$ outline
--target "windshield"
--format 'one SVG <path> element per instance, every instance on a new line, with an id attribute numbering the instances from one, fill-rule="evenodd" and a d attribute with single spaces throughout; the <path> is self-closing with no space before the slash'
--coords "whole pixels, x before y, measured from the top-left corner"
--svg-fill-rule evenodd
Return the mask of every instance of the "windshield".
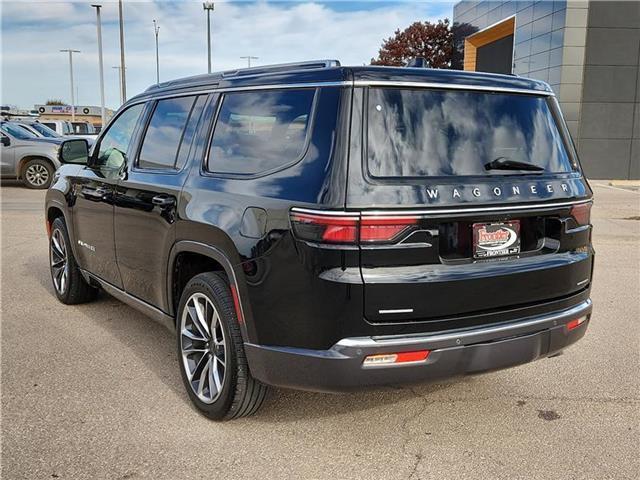
<path id="1" fill-rule="evenodd" d="M 14 125 L 7 123 L 3 123 L 0 127 L 2 131 L 9 134 L 17 139 L 26 140 L 37 138 L 35 134 L 32 133 L 22 127 L 18 125 Z"/>
<path id="2" fill-rule="evenodd" d="M 373 88 L 369 90 L 368 111 L 368 168 L 371 175 L 377 177 L 419 177 L 501 175 L 529 173 L 566 173 L 574 170 L 546 99 L 542 97 L 523 94 L 511 94 L 417 89 Z M 535 168 L 521 169 L 512 167 L 518 164 L 528 164 Z"/>
<path id="3" fill-rule="evenodd" d="M 17 124 L 18 127 L 25 132 L 32 134 L 36 136 L 38 136 L 36 133 L 29 129 L 29 127 L 25 125 L 21 124 Z"/>
<path id="4" fill-rule="evenodd" d="M 52 138 L 58 138 L 59 136 L 55 131 L 45 125 L 44 125 L 40 123 L 33 123 L 29 125 L 34 129 L 36 130 L 45 137 Z"/>

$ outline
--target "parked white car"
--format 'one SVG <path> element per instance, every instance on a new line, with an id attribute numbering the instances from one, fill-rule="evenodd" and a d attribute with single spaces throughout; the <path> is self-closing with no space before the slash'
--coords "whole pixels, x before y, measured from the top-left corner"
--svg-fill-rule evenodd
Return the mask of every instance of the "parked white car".
<path id="1" fill-rule="evenodd" d="M 74 131 L 74 135 L 83 138 L 89 138 L 94 140 L 97 138 L 98 134 L 94 127 L 91 123 L 82 121 L 84 122 L 72 122 L 73 129 Z"/>

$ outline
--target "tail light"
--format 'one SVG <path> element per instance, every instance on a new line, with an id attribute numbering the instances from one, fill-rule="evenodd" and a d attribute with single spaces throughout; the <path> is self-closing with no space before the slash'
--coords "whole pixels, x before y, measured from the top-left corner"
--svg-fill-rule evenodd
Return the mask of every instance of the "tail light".
<path id="1" fill-rule="evenodd" d="M 571 217 L 575 220 L 577 226 L 584 226 L 590 224 L 590 214 L 592 203 L 588 202 L 572 206 L 570 212 Z"/>
<path id="2" fill-rule="evenodd" d="M 360 223 L 360 242 L 385 242 L 392 241 L 400 236 L 400 234 L 408 230 L 417 223 L 417 218 L 413 217 L 397 218 L 390 217 L 388 218 L 363 218 Z"/>
<path id="3" fill-rule="evenodd" d="M 300 239 L 319 243 L 342 244 L 355 244 L 359 241 L 365 243 L 385 243 L 394 241 L 417 224 L 418 219 L 414 217 L 382 217 L 360 218 L 360 214 L 316 214 L 297 212 L 292 212 L 291 221 L 295 235 Z"/>
<path id="4" fill-rule="evenodd" d="M 297 237 L 301 239 L 319 243 L 346 244 L 351 244 L 356 242 L 358 238 L 358 231 L 359 215 L 321 215 L 295 212 L 291 214 L 291 220 L 294 231 Z"/>

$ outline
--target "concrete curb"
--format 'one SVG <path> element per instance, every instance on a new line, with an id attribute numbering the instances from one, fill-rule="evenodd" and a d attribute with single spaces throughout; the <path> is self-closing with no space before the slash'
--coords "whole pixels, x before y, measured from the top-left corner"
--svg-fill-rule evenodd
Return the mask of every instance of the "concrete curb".
<path id="1" fill-rule="evenodd" d="M 613 180 L 609 182 L 610 187 L 611 186 L 624 187 L 633 187 L 640 188 L 640 180 Z"/>

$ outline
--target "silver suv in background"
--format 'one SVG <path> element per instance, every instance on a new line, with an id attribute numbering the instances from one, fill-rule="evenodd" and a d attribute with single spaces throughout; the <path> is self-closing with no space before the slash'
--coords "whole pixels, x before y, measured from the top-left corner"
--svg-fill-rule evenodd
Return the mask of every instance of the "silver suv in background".
<path id="1" fill-rule="evenodd" d="M 37 137 L 44 138 L 63 138 L 63 136 L 59 134 L 55 131 L 45 125 L 41 123 L 36 121 L 31 121 L 22 120 L 18 121 L 12 122 L 24 129 L 33 134 Z"/>
<path id="2" fill-rule="evenodd" d="M 26 187 L 34 189 L 44 189 L 48 188 L 53 178 L 53 174 L 60 164 L 57 158 L 58 148 L 63 138 L 41 138 L 12 122 L 0 122 L 0 178 L 16 178 L 21 179 Z"/>

